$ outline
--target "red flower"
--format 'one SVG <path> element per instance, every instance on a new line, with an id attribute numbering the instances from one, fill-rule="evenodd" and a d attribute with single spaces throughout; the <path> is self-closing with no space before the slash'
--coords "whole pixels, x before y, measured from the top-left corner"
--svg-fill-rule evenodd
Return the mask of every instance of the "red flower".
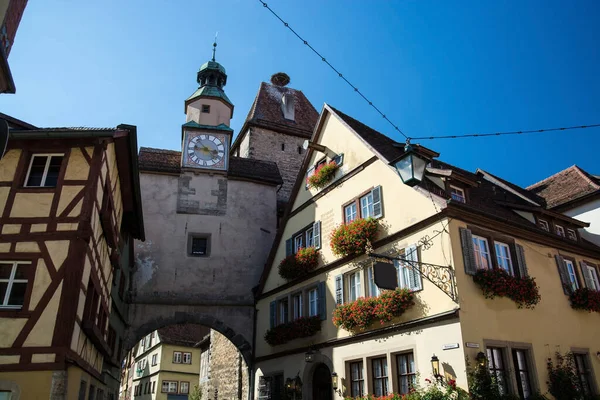
<path id="1" fill-rule="evenodd" d="M 287 280 L 293 280 L 302 276 L 315 269 L 318 264 L 318 251 L 313 247 L 299 249 L 295 255 L 290 255 L 282 260 L 279 266 L 279 272 L 280 276 Z"/>
<path id="2" fill-rule="evenodd" d="M 541 298 L 535 279 L 531 277 L 515 277 L 508 274 L 505 270 L 497 268 L 491 269 L 479 269 L 474 276 L 474 282 L 480 286 L 485 297 L 491 299 L 495 297 L 507 297 L 516 302 L 519 308 L 534 308 L 539 302 Z"/>
<path id="3" fill-rule="evenodd" d="M 346 256 L 352 254 L 360 255 L 364 253 L 368 242 L 373 241 L 376 237 L 378 229 L 378 225 L 377 220 L 370 218 L 365 219 L 356 219 L 348 224 L 342 224 L 331 233 L 330 240 L 330 245 L 333 253 L 339 256 Z"/>
<path id="4" fill-rule="evenodd" d="M 326 186 L 335 174 L 335 172 L 339 167 L 336 162 L 332 161 L 322 165 L 315 170 L 314 174 L 308 177 L 306 181 L 309 187 L 319 189 Z"/>

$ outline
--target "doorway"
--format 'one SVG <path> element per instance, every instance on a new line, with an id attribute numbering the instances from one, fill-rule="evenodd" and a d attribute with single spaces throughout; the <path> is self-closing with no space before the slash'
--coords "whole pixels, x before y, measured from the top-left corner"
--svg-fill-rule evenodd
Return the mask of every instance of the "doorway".
<path id="1" fill-rule="evenodd" d="M 312 400 L 332 400 L 332 390 L 331 371 L 325 364 L 321 363 L 322 364 L 317 365 L 313 373 L 313 378 L 312 389 L 313 393 Z"/>

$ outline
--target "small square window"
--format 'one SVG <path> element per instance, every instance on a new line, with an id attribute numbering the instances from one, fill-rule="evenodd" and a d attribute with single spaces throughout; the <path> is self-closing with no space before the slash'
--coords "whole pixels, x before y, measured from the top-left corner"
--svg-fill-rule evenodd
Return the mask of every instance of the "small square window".
<path id="1" fill-rule="evenodd" d="M 189 256 L 198 257 L 208 257 L 210 254 L 210 235 L 206 234 L 190 234 L 188 241 L 188 245 L 187 252 Z"/>
<path id="2" fill-rule="evenodd" d="M 559 225 L 555 225 L 555 232 L 558 236 L 565 237 L 565 231 L 563 227 Z"/>
<path id="3" fill-rule="evenodd" d="M 577 236 L 575 230 L 571 229 L 567 229 L 567 234 L 568 238 L 575 241 L 577 240 Z"/>
<path id="4" fill-rule="evenodd" d="M 39 154 L 37 155 L 33 155 L 31 159 L 25 182 L 25 187 L 55 187 L 57 183 L 59 174 L 63 159 L 63 154 Z"/>
<path id="5" fill-rule="evenodd" d="M 202 113 L 210 113 L 210 105 L 202 105 Z"/>
<path id="6" fill-rule="evenodd" d="M 549 232 L 550 231 L 548 222 L 540 219 L 541 220 L 538 220 L 540 228 L 542 228 L 544 230 Z"/>
<path id="7" fill-rule="evenodd" d="M 451 198 L 456 201 L 463 203 L 466 203 L 466 198 L 464 190 L 460 188 L 454 186 L 450 186 L 450 190 Z"/>

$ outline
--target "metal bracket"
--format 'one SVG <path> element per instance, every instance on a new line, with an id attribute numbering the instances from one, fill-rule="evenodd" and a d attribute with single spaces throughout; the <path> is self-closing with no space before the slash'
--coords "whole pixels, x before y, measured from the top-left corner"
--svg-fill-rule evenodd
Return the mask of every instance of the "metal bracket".
<path id="1" fill-rule="evenodd" d="M 402 257 L 394 257 L 382 254 L 373 253 L 367 249 L 367 255 L 377 261 L 392 263 L 395 261 L 400 261 L 410 268 L 419 272 L 421 276 L 430 282 L 441 290 L 456 303 L 458 304 L 458 300 L 456 292 L 455 281 L 455 275 L 452 266 L 445 266 L 409 260 Z"/>

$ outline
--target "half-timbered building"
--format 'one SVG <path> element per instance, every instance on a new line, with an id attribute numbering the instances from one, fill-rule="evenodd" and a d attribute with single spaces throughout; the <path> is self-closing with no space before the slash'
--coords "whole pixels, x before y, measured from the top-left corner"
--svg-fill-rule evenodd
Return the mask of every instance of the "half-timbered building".
<path id="1" fill-rule="evenodd" d="M 0 391 L 9 391 L 12 399 L 36 399 L 115 398 L 118 394 L 118 382 L 107 385 L 105 372 L 112 364 L 118 368 L 125 324 L 115 323 L 126 319 L 112 317 L 115 297 L 123 299 L 130 278 L 121 272 L 129 270 L 134 238 L 144 240 L 144 234 L 137 167 L 137 142 L 135 126 L 121 125 L 115 128 L 60 128 L 40 129 L 6 116 L 1 116 L 9 123 L 10 131 L 7 149 L 0 161 Z"/>

